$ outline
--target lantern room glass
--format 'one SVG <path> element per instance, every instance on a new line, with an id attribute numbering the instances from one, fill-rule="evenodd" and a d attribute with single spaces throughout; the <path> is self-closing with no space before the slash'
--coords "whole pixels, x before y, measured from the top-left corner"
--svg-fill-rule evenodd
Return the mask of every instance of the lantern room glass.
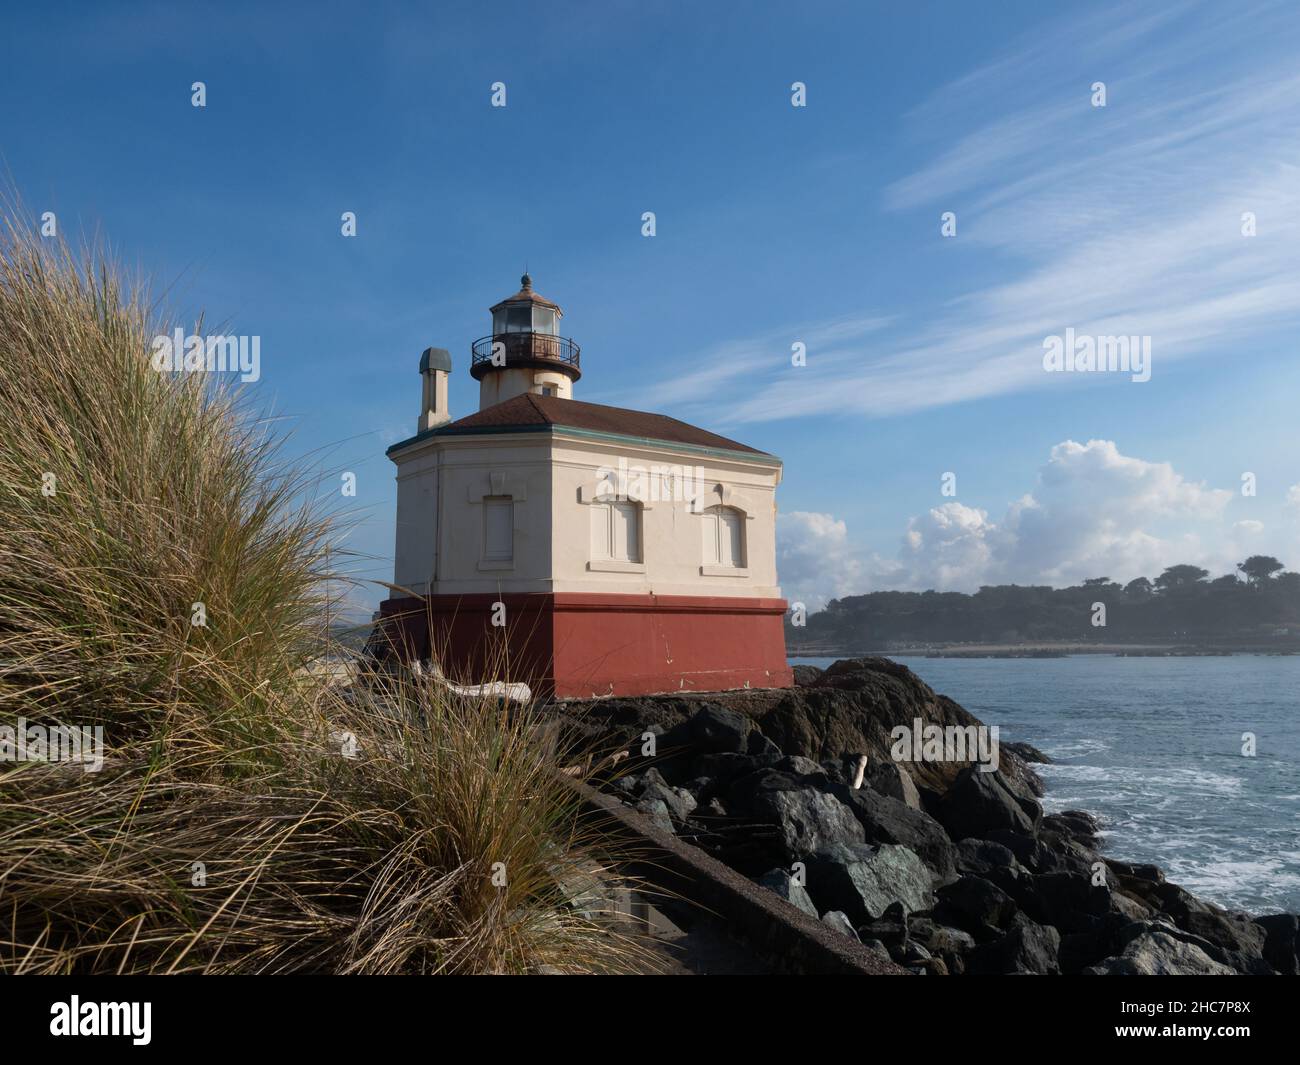
<path id="1" fill-rule="evenodd" d="M 554 309 L 534 304 L 533 311 L 533 331 L 549 335 L 557 335 L 557 324 Z"/>
<path id="2" fill-rule="evenodd" d="M 558 334 L 556 315 L 554 309 L 535 304 L 521 304 L 508 305 L 496 311 L 493 316 L 493 332 L 497 334 L 534 332 L 553 336 Z"/>

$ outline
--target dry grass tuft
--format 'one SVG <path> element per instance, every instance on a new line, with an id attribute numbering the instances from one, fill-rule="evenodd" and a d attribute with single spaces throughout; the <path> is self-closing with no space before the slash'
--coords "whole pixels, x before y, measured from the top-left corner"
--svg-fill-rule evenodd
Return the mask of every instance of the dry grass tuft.
<path id="1" fill-rule="evenodd" d="M 0 660 L 0 727 L 31 723 L 103 727 L 105 765 L 99 773 L 61 762 L 0 760 L 0 972 L 217 972 L 456 973 L 621 971 L 645 966 L 637 944 L 573 903 L 567 885 L 589 878 L 601 844 L 577 827 L 574 797 L 555 771 L 562 754 L 538 740 L 539 710 L 455 695 L 430 677 L 373 673 L 339 686 L 310 665 L 326 652 L 323 591 L 331 522 L 309 502 L 311 479 L 280 464 L 280 439 L 209 374 L 160 374 L 149 364 L 150 341 L 168 328 L 104 255 L 40 241 L 12 210 L 0 220 Z M 194 603 L 205 605 L 207 626 L 192 625 Z"/>

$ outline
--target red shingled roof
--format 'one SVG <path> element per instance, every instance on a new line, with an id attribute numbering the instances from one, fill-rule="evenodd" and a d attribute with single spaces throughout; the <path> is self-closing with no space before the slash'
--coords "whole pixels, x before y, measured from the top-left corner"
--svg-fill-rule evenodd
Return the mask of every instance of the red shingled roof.
<path id="1" fill-rule="evenodd" d="M 663 415 L 531 393 L 525 393 L 452 422 L 438 429 L 436 433 L 452 433 L 548 425 L 574 428 L 772 457 L 766 453 L 692 425 Z"/>

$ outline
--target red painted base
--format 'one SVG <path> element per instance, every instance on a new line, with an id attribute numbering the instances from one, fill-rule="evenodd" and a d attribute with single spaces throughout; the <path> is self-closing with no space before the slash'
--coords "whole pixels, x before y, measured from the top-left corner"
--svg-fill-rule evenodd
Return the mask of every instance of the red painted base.
<path id="1" fill-rule="evenodd" d="M 537 594 L 444 596 L 390 599 L 381 604 L 380 651 L 406 659 L 435 658 L 449 678 L 473 683 L 488 679 L 523 680 L 541 694 L 561 698 L 721 690 L 748 687 L 789 687 L 793 682 L 784 642 L 785 600 L 717 597 L 542 593 Z"/>

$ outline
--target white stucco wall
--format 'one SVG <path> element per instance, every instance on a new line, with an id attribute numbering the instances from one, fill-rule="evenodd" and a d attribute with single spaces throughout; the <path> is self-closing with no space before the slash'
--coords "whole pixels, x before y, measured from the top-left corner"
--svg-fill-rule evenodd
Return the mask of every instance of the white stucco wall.
<path id="1" fill-rule="evenodd" d="M 557 436 L 552 452 L 554 505 L 553 584 L 556 591 L 767 597 L 779 597 L 775 560 L 775 491 L 781 467 L 658 445 L 617 444 Z M 591 505 L 600 502 L 599 488 L 611 483 L 639 503 L 641 562 L 635 566 L 606 563 L 592 556 Z M 745 568 L 717 568 L 704 573 L 703 516 L 684 495 L 695 496 L 695 489 L 703 489 L 703 506 L 722 503 L 744 512 Z M 618 486 L 620 457 L 626 462 L 625 484 Z"/>
<path id="2" fill-rule="evenodd" d="M 667 444 L 641 444 L 586 437 L 557 428 L 554 432 L 430 438 L 396 453 L 398 493 L 395 583 L 419 594 L 546 591 L 635 594 L 779 597 L 775 560 L 775 491 L 782 470 L 770 460 L 709 453 Z M 630 565 L 593 558 L 591 520 L 600 490 L 611 486 L 639 499 L 641 561 Z M 707 567 L 704 560 L 703 517 L 684 496 L 682 473 L 691 487 L 703 487 L 703 505 L 723 504 L 744 513 L 745 566 L 742 570 Z M 514 557 L 509 565 L 483 561 L 483 495 L 510 495 L 514 500 Z M 618 485 L 621 458 L 627 475 Z"/>
<path id="3" fill-rule="evenodd" d="M 502 591 L 550 591 L 550 480 L 549 443 L 544 434 L 522 434 L 519 438 L 490 435 L 423 440 L 397 455 L 398 504 L 394 583 L 418 594 L 466 594 Z M 510 496 L 514 513 L 513 558 L 507 563 L 483 559 L 484 520 L 483 497 Z"/>

